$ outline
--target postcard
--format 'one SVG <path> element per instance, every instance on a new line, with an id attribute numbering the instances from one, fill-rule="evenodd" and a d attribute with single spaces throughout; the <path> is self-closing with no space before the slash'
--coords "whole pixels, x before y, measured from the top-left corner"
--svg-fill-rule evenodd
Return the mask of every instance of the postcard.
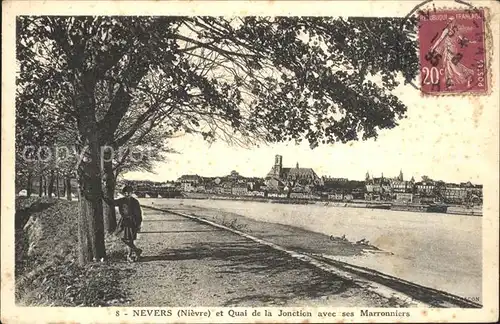
<path id="1" fill-rule="evenodd" d="M 499 248 L 499 2 L 492 1 L 88 1 L 3 1 L 2 102 L 1 323 L 229 323 L 492 322 L 498 320 Z"/>

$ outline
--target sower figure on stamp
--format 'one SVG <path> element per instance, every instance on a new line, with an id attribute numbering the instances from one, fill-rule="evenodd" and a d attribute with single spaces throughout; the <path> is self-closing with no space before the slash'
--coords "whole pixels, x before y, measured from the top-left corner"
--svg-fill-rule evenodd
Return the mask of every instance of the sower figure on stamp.
<path id="1" fill-rule="evenodd" d="M 127 246 L 128 253 L 127 254 L 127 260 L 130 262 L 136 261 L 140 256 L 142 252 L 142 249 L 136 247 L 134 242 L 137 238 L 137 234 L 140 230 L 142 223 L 142 213 L 139 202 L 138 200 L 131 196 L 132 192 L 132 187 L 127 185 L 122 190 L 124 197 L 114 200 L 115 207 L 118 207 L 121 217 L 118 224 L 118 233 L 123 232 L 122 240 Z"/>
<path id="2" fill-rule="evenodd" d="M 449 88 L 455 85 L 470 83 L 474 72 L 473 70 L 460 63 L 462 56 L 458 51 L 460 41 L 466 41 L 457 25 L 454 17 L 449 17 L 447 26 L 441 33 L 439 37 L 435 42 L 430 49 L 430 52 L 435 52 L 440 54 L 442 58 L 446 84 Z"/>

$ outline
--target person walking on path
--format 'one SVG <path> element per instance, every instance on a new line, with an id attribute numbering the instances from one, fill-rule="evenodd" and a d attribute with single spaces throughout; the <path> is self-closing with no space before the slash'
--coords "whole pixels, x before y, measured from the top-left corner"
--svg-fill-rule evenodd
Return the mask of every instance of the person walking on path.
<path id="1" fill-rule="evenodd" d="M 131 196 L 133 190 L 131 186 L 126 185 L 122 190 L 124 197 L 114 200 L 115 207 L 118 207 L 121 217 L 118 224 L 118 233 L 123 232 L 122 237 L 122 241 L 126 244 L 128 252 L 127 255 L 127 261 L 132 262 L 136 261 L 142 253 L 142 249 L 136 247 L 134 242 L 137 238 L 137 234 L 140 230 L 142 223 L 142 213 L 139 201 Z M 135 252 L 135 260 L 133 256 Z"/>

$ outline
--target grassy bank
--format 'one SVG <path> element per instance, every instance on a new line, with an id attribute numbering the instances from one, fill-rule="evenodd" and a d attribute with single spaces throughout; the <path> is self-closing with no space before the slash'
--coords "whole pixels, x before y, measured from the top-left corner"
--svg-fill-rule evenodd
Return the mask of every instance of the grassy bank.
<path id="1" fill-rule="evenodd" d="M 123 247 L 117 242 L 117 237 L 111 236 L 106 238 L 107 252 L 111 257 L 111 262 L 99 263 L 91 263 L 81 267 L 77 263 L 78 253 L 77 231 L 78 203 L 59 199 L 17 197 L 16 202 L 16 228 L 15 261 L 16 285 L 15 295 L 17 304 L 25 306 L 105 306 L 117 303 L 122 304 L 127 301 L 127 293 L 120 288 L 120 281 L 134 270 L 126 263 L 113 262 L 117 256 L 122 256 Z"/>

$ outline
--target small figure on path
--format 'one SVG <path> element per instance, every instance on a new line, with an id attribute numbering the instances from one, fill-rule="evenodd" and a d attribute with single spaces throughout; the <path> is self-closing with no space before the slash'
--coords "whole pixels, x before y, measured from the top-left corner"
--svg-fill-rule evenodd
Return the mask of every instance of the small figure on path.
<path id="1" fill-rule="evenodd" d="M 133 190 L 131 186 L 126 185 L 122 190 L 124 197 L 114 200 L 115 207 L 118 207 L 121 217 L 118 226 L 118 233 L 123 232 L 122 240 L 127 246 L 128 253 L 127 254 L 127 261 L 132 262 L 137 261 L 142 252 L 142 249 L 136 247 L 134 242 L 137 238 L 137 234 L 140 230 L 142 222 L 142 213 L 139 202 L 138 200 L 131 196 Z M 133 255 L 135 252 L 135 258 Z"/>

